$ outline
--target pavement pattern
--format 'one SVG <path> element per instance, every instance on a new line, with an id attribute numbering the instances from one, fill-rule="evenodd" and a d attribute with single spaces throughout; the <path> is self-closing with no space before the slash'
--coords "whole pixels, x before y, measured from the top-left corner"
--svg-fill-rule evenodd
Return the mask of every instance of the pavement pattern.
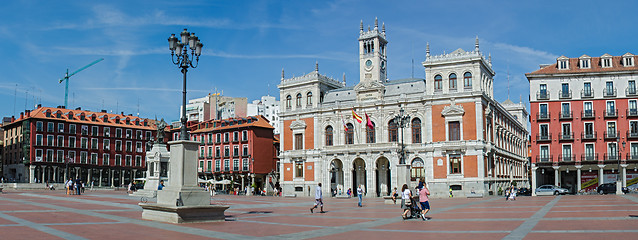
<path id="1" fill-rule="evenodd" d="M 230 205 L 225 222 L 205 223 L 173 224 L 141 220 L 142 210 L 137 204 L 141 201 L 155 201 L 128 196 L 124 191 L 100 190 L 89 192 L 79 196 L 65 195 L 63 191 L 9 191 L 0 194 L 0 239 L 218 239 L 426 239 L 597 239 L 638 239 L 638 218 L 629 215 L 638 215 L 638 195 L 599 195 L 520 197 L 515 201 L 506 201 L 500 197 L 431 199 L 430 220 L 412 219 L 402 220 L 399 205 L 386 205 L 381 198 L 364 198 L 364 207 L 357 207 L 357 198 L 345 199 L 325 198 L 325 213 L 309 212 L 314 200 L 308 197 L 288 198 L 265 196 L 243 196 L 219 195 L 212 198 L 210 203 Z"/>

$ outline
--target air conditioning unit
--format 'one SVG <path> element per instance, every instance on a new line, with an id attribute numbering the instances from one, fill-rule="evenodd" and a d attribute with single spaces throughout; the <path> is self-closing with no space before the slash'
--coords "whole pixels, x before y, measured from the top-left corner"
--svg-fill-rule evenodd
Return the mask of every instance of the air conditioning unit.
<path id="1" fill-rule="evenodd" d="M 106 131 L 105 136 L 109 137 L 110 136 L 110 132 L 107 132 Z"/>

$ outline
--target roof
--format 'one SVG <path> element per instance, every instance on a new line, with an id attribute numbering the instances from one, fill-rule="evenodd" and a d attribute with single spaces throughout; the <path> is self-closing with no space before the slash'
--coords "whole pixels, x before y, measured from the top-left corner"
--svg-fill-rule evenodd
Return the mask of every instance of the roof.
<path id="1" fill-rule="evenodd" d="M 118 127 L 127 127 L 152 130 L 155 129 L 155 121 L 150 119 L 133 116 L 118 114 L 99 112 L 95 112 L 78 109 L 74 110 L 62 108 L 44 107 L 39 107 L 32 111 L 28 111 L 10 124 L 9 125 L 29 119 L 48 119 L 62 121 L 70 123 L 87 124 Z M 115 119 L 119 119 L 117 118 L 125 120 L 116 123 Z M 83 114 L 85 116 L 84 120 L 80 119 Z M 95 122 L 92 118 L 92 115 L 96 117 Z M 147 121 L 147 126 L 144 126 L 144 121 Z M 105 122 L 104 120 L 104 116 L 108 116 Z M 135 125 L 136 121 L 139 121 L 139 125 Z M 126 119 L 129 119 L 129 124 L 126 123 Z M 61 113 L 58 118 L 57 113 Z"/>
<path id="2" fill-rule="evenodd" d="M 236 118 L 232 118 L 217 120 L 211 120 L 205 121 L 200 123 L 195 126 L 196 130 L 195 130 L 190 133 L 201 133 L 205 132 L 218 131 L 227 129 L 231 129 L 243 127 L 257 127 L 262 128 L 275 129 L 269 123 L 269 122 L 262 114 L 257 116 L 253 116 Z"/>
<path id="3" fill-rule="evenodd" d="M 625 67 L 622 62 L 623 56 L 611 56 L 612 60 L 612 67 L 603 68 L 600 63 L 602 57 L 591 57 L 590 68 L 579 68 L 579 58 L 569 58 L 569 69 L 559 70 L 556 63 L 542 67 L 538 70 L 526 74 L 526 76 L 537 75 L 550 74 L 573 73 L 580 73 L 603 72 L 633 71 L 638 71 L 638 65 L 636 62 L 635 56 L 631 55 L 632 58 L 634 58 L 634 66 L 630 67 Z M 580 58 L 585 58 L 589 56 L 584 55 Z M 610 56 L 607 53 L 604 57 Z"/>

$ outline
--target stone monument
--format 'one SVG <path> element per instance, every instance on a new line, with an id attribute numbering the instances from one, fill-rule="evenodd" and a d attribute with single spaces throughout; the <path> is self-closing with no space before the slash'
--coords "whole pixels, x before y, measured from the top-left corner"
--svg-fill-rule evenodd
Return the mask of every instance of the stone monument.
<path id="1" fill-rule="evenodd" d="M 146 153 L 146 162 L 147 168 L 144 188 L 129 195 L 142 197 L 155 198 L 157 195 L 157 191 L 160 180 L 164 180 L 164 185 L 169 185 L 168 176 L 168 169 L 169 153 L 166 146 L 164 143 L 164 135 L 167 124 L 163 119 L 157 123 L 157 132 L 156 134 L 157 138 L 153 141 L 147 143 L 147 149 L 152 149 Z"/>
<path id="2" fill-rule="evenodd" d="M 225 221 L 224 211 L 230 206 L 220 205 L 210 205 L 210 194 L 197 185 L 197 153 L 199 146 L 199 142 L 186 140 L 169 141 L 170 151 L 169 168 L 171 172 L 169 176 L 170 185 L 157 192 L 157 203 L 138 203 L 143 208 L 142 219 L 174 223 L 199 222 Z"/>

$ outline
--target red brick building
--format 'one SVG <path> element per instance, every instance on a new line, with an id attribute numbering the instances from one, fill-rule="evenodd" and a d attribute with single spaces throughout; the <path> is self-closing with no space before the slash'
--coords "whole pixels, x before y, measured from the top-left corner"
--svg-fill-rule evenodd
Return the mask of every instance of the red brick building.
<path id="1" fill-rule="evenodd" d="M 542 66 L 539 70 L 526 74 L 530 84 L 531 125 L 532 143 L 531 151 L 533 185 L 552 184 L 568 188 L 573 192 L 594 190 L 601 183 L 621 181 L 623 186 L 632 185 L 638 181 L 638 110 L 636 81 L 638 77 L 638 68 L 635 55 L 628 53 L 621 56 L 613 56 L 606 54 L 600 57 L 591 57 L 586 55 L 576 58 L 559 57 L 555 64 Z"/>
<path id="2" fill-rule="evenodd" d="M 126 184 L 133 178 L 144 177 L 146 144 L 155 134 L 155 121 L 130 115 L 107 113 L 104 109 L 101 113 L 78 109 L 73 110 L 60 107 L 55 108 L 39 106 L 32 111 L 26 110 L 18 119 L 14 119 L 9 123 L 3 125 L 5 150 L 3 154 L 3 177 L 18 182 L 55 182 L 60 183 L 69 177 L 79 177 L 88 182 L 94 181 L 96 186 L 118 186 Z"/>
<path id="3" fill-rule="evenodd" d="M 246 185 L 254 183 L 258 188 L 273 187 L 277 181 L 276 173 L 277 155 L 273 128 L 262 115 L 242 118 L 234 118 L 219 120 L 211 120 L 203 122 L 191 127 L 191 140 L 200 142 L 198 171 L 201 179 L 230 180 L 243 189 Z"/>

